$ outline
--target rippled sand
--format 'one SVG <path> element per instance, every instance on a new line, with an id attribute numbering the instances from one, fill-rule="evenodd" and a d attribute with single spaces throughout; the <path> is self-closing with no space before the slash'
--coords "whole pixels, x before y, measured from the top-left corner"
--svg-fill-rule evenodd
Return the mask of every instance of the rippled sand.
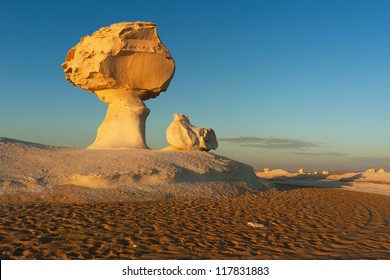
<path id="1" fill-rule="evenodd" d="M 0 210 L 0 255 L 1 259 L 390 259 L 390 197 L 387 196 L 331 189 L 279 187 L 281 189 L 227 199 L 174 200 L 151 202 L 102 203 L 86 204 L 62 204 L 54 201 L 45 203 L 17 202 L 2 202 Z M 263 228 L 255 228 L 248 226 L 248 222 L 264 224 Z"/>

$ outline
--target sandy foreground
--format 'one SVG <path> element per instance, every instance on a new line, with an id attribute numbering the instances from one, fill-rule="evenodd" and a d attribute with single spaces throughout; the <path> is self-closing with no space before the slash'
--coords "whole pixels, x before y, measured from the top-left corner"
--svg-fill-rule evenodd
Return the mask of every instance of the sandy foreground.
<path id="1" fill-rule="evenodd" d="M 68 204 L 55 203 L 50 201 L 38 203 L 2 203 L 0 210 L 1 221 L 0 228 L 0 259 L 390 259 L 390 196 L 347 191 L 343 190 L 278 186 L 279 189 L 229 198 L 116 203 Z M 248 223 L 261 224 L 259 228 L 249 227 Z"/>

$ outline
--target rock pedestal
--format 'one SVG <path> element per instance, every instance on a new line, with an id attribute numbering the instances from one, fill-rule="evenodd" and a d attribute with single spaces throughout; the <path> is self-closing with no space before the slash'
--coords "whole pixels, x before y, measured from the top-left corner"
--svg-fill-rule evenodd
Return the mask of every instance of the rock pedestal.
<path id="1" fill-rule="evenodd" d="M 108 104 L 107 116 L 99 128 L 95 142 L 88 148 L 93 149 L 138 148 L 148 148 L 145 139 L 146 119 L 149 112 L 143 101 L 157 97 L 162 91 L 166 91 L 175 72 L 175 64 L 168 50 L 162 43 L 157 33 L 155 24 L 148 22 L 124 22 L 101 28 L 92 35 L 82 38 L 80 42 L 67 53 L 66 60 L 62 66 L 66 75 L 66 79 L 74 85 L 91 92 L 97 95 L 99 99 Z"/>

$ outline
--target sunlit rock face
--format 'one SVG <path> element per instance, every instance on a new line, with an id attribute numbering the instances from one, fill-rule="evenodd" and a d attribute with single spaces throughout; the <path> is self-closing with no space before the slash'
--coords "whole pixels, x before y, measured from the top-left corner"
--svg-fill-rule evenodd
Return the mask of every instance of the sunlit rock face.
<path id="1" fill-rule="evenodd" d="M 375 173 L 376 172 L 375 168 L 371 168 L 365 171 L 367 173 Z"/>
<path id="2" fill-rule="evenodd" d="M 142 100 L 146 100 L 152 97 L 156 97 L 160 92 L 166 90 L 173 76 L 175 67 L 174 62 L 168 50 L 162 43 L 158 36 L 155 24 L 148 22 L 124 22 L 101 28 L 90 36 L 86 36 L 74 47 L 67 53 L 66 60 L 62 66 L 65 72 L 67 80 L 76 86 L 92 92 L 109 89 L 118 89 L 136 91 L 136 93 Z"/>
<path id="3" fill-rule="evenodd" d="M 148 22 L 124 22 L 101 28 L 90 36 L 86 36 L 74 47 L 68 53 L 65 61 L 62 65 L 67 80 L 76 86 L 96 94 L 98 98 L 109 105 L 105 119 L 99 128 L 95 142 L 88 148 L 95 149 L 138 148 L 148 148 L 145 139 L 145 125 L 149 110 L 142 101 L 157 97 L 162 91 L 166 91 L 175 72 L 175 63 L 169 51 L 163 44 L 158 36 L 155 24 Z"/>
<path id="4" fill-rule="evenodd" d="M 177 113 L 173 115 L 174 119 L 167 129 L 166 134 L 166 138 L 169 144 L 173 146 L 175 149 L 182 150 L 199 150 L 208 151 L 211 149 L 215 150 L 218 146 L 217 138 L 213 129 L 209 128 L 200 128 L 192 125 L 189 120 L 187 116 Z"/>

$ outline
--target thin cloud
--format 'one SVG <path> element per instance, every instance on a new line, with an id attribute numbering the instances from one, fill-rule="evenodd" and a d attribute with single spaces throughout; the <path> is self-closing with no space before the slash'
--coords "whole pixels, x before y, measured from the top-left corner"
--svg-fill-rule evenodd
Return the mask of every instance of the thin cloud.
<path id="1" fill-rule="evenodd" d="M 301 155 L 314 156 L 332 156 L 341 157 L 346 156 L 346 154 L 337 152 L 331 152 L 317 153 L 301 152 L 294 152 L 293 154 Z"/>
<path id="2" fill-rule="evenodd" d="M 241 136 L 237 137 L 226 137 L 217 139 L 220 141 L 229 142 L 233 143 L 238 144 L 243 147 L 263 148 L 278 149 L 299 149 L 324 146 L 320 143 L 307 141 L 296 139 L 292 139 L 272 137 L 263 138 L 259 137 L 249 136 Z"/>

